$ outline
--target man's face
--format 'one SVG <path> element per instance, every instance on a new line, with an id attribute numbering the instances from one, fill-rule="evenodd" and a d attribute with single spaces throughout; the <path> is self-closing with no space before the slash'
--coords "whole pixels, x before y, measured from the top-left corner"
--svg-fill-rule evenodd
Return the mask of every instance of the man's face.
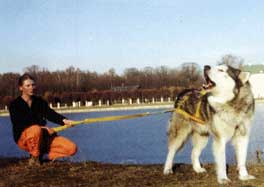
<path id="1" fill-rule="evenodd" d="M 34 95 L 34 94 L 36 87 L 34 80 L 28 79 L 27 79 L 23 81 L 23 85 L 19 87 L 19 89 L 22 93 L 22 95 L 25 95 L 30 96 Z"/>

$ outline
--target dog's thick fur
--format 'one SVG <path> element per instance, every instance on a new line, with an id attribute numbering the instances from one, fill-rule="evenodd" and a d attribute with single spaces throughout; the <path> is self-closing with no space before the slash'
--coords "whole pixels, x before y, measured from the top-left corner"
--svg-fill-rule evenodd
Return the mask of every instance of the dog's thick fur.
<path id="1" fill-rule="evenodd" d="M 176 112 L 173 113 L 169 123 L 168 132 L 168 152 L 166 162 L 164 168 L 164 174 L 168 174 L 172 173 L 173 161 L 175 153 L 182 147 L 190 135 L 192 138 L 193 148 L 191 158 L 194 171 L 198 173 L 205 172 L 207 171 L 201 166 L 199 159 L 201 152 L 208 142 L 209 133 L 213 135 L 213 153 L 216 164 L 217 181 L 221 184 L 227 183 L 230 181 L 227 176 L 226 169 L 226 162 L 225 151 L 226 143 L 231 139 L 235 149 L 239 179 L 244 180 L 254 179 L 254 176 L 248 174 L 246 167 L 246 159 L 251 123 L 254 112 L 254 101 L 249 82 L 248 83 L 249 73 L 243 72 L 226 65 L 219 65 L 213 68 L 209 66 L 205 66 L 205 78 L 208 84 L 207 94 L 201 95 L 198 90 L 189 90 L 182 93 L 178 96 L 174 107 L 178 107 L 193 115 L 197 113 L 196 109 L 199 102 L 200 102 L 199 115 L 201 120 L 205 121 L 205 124 L 200 124 Z"/>

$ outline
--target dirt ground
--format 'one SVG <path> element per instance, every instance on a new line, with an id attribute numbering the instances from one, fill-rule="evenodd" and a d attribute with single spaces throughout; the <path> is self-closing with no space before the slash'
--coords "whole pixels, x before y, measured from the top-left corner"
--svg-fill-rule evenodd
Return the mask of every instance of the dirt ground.
<path id="1" fill-rule="evenodd" d="M 174 167 L 175 173 L 166 177 L 162 173 L 163 169 L 163 165 L 125 165 L 109 164 L 90 162 L 73 163 L 68 161 L 46 162 L 39 166 L 33 167 L 27 165 L 27 159 L 11 158 L 0 158 L 0 186 L 7 187 L 69 187 L 109 187 L 113 186 L 122 187 L 148 187 L 152 186 L 159 187 L 176 187 L 174 186 L 187 187 L 197 186 L 206 187 L 219 186 L 216 182 L 214 167 L 211 163 L 206 165 L 207 173 L 197 174 L 193 172 L 191 165 L 181 164 L 176 164 Z M 264 187 L 264 164 L 249 165 L 249 172 L 257 177 L 257 179 L 250 181 L 242 182 L 237 179 L 237 174 L 235 166 L 228 166 L 228 175 L 232 182 L 228 186 L 249 187 L 262 186 Z"/>

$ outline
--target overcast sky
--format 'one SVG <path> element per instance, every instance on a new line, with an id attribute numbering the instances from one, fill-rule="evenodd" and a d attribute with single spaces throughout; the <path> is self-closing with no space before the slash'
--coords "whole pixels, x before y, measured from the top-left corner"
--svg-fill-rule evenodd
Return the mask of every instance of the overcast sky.
<path id="1" fill-rule="evenodd" d="M 258 0 L 223 0 L 219 1 L 205 0 L 88 0 L 0 0 L 0 73 L 9 72 L 22 72 L 24 68 L 34 64 L 52 71 L 65 69 L 71 65 L 82 70 L 104 72 L 113 67 L 118 74 L 126 68 L 134 67 L 140 69 L 149 66 L 153 67 L 166 66 L 173 68 L 184 62 L 196 62 L 201 65 L 208 64 L 214 64 L 225 54 L 233 54 L 244 58 L 247 63 L 264 63 L 264 1 Z"/>

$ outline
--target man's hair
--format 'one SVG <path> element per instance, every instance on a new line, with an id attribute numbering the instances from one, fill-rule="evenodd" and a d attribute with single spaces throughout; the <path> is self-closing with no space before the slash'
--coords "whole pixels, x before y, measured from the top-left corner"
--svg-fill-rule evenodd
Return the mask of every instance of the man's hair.
<path id="1" fill-rule="evenodd" d="M 29 79 L 35 81 L 34 77 L 27 73 L 24 73 L 23 75 L 19 77 L 18 82 L 18 86 L 22 86 L 24 81 Z"/>

